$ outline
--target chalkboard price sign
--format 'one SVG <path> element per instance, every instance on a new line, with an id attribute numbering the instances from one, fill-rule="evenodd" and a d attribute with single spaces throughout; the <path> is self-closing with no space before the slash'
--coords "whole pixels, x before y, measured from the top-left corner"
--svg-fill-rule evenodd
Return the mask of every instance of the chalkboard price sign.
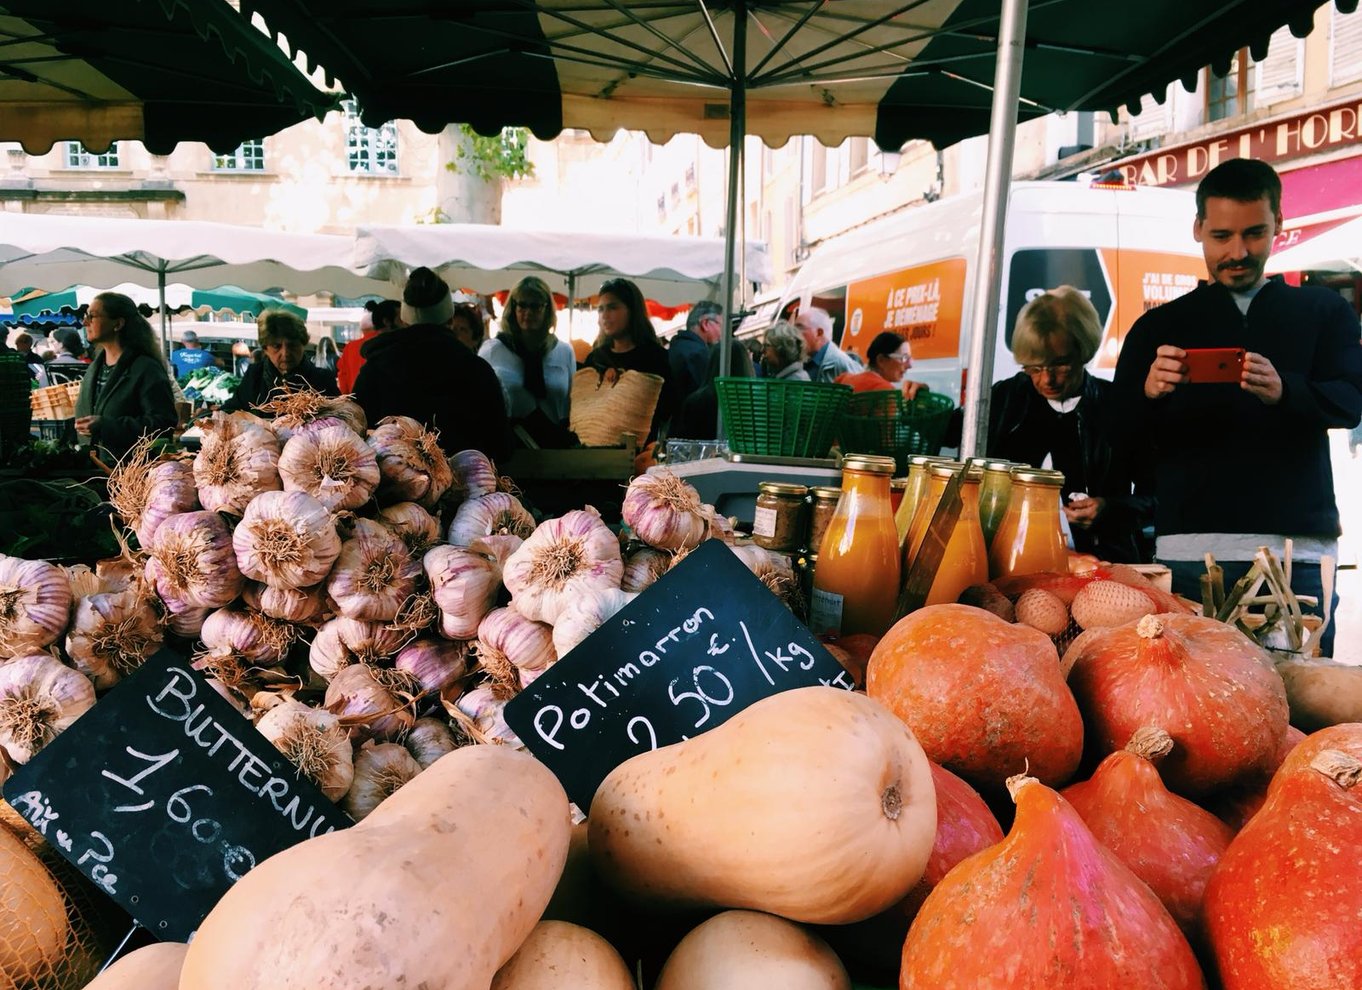
<path id="1" fill-rule="evenodd" d="M 788 689 L 822 684 L 852 689 L 852 679 L 773 593 L 720 541 L 704 543 L 507 704 L 504 717 L 526 746 L 558 776 L 572 800 L 586 810 L 600 782 L 617 766 L 636 754 L 690 738 L 717 726 L 760 699 Z"/>
<path id="2" fill-rule="evenodd" d="M 163 649 L 117 686 L 4 783 L 3 797 L 71 862 L 159 939 L 185 941 L 232 884 L 263 859 L 302 840 L 351 825 L 351 820 L 296 771 L 289 761 L 180 657 Z"/>

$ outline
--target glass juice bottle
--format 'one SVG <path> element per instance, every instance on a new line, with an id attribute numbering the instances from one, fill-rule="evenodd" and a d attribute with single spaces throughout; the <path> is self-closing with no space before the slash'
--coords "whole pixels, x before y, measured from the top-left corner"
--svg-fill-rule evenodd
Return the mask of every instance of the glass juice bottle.
<path id="1" fill-rule="evenodd" d="M 966 467 L 961 486 L 961 508 L 959 517 L 952 531 L 926 600 L 926 605 L 955 603 L 967 587 L 987 583 L 989 576 L 989 560 L 981 529 L 978 509 L 983 471 L 980 466 L 973 465 Z"/>
<path id="2" fill-rule="evenodd" d="M 899 541 L 901 546 L 906 539 L 912 523 L 915 510 L 927 485 L 928 477 L 927 471 L 930 464 L 947 459 L 932 455 L 912 455 L 909 459 L 909 469 L 905 490 L 895 513 L 895 520 Z"/>
<path id="3" fill-rule="evenodd" d="M 1011 490 L 1011 468 L 1016 465 L 1009 461 L 1001 460 L 990 460 L 985 463 L 979 499 L 979 518 L 986 546 L 991 546 L 993 538 L 1006 512 Z"/>
<path id="4" fill-rule="evenodd" d="M 866 633 L 881 635 L 893 624 L 897 608 L 900 572 L 897 534 L 890 503 L 890 480 L 895 468 L 894 458 L 865 455 L 847 455 L 842 463 L 842 496 L 820 544 L 814 577 L 809 626 L 816 635 Z"/>
<path id="5" fill-rule="evenodd" d="M 1067 552 L 1059 518 L 1061 489 L 1064 479 L 1062 472 L 1028 468 L 1013 468 L 1011 472 L 1011 490 L 1008 506 L 994 537 L 989 556 L 991 578 L 1043 572 L 1065 573 L 1067 569 Z"/>
<path id="6" fill-rule="evenodd" d="M 938 459 L 927 466 L 927 477 L 925 486 L 916 506 L 911 524 L 902 548 L 902 573 L 906 577 L 919 550 L 949 480 L 955 473 L 963 468 L 963 463 L 956 461 Z"/>

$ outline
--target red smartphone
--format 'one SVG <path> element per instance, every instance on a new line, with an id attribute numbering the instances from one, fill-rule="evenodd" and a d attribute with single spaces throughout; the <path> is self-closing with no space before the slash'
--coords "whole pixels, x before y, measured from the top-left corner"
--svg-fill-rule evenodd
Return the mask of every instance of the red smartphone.
<path id="1" fill-rule="evenodd" d="M 1187 365 L 1190 383 L 1236 383 L 1240 381 L 1246 351 L 1242 348 L 1202 348 L 1186 350 L 1185 364 Z"/>

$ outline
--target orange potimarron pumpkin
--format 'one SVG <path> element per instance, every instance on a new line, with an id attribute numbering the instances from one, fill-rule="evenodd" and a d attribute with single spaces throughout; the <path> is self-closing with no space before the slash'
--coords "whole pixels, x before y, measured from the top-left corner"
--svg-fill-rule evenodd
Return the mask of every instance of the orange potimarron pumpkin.
<path id="1" fill-rule="evenodd" d="M 988 611 L 965 605 L 945 604 L 925 607 L 905 617 L 889 630 L 871 656 L 867 676 L 867 693 L 905 721 L 931 759 L 980 787 L 1000 787 L 1008 777 L 1025 771 L 1045 783 L 1057 786 L 1070 779 L 1082 754 L 1082 719 L 1061 674 L 1056 649 L 1049 636 L 1027 626 L 1008 623 Z"/>
<path id="2" fill-rule="evenodd" d="M 1264 650 L 1235 628 L 1204 616 L 1165 614 L 1144 617 L 1133 623 L 1094 632 L 1075 659 L 1067 681 L 1084 714 L 1089 745 L 1099 757 L 1120 749 L 1140 727 L 1163 726 L 1176 743 L 1173 751 L 1158 767 L 1169 788 L 1187 795 L 1202 795 L 1262 772 L 1278 753 L 1287 729 L 1287 703 L 1283 683 Z"/>
<path id="3" fill-rule="evenodd" d="M 1125 749 L 1107 756 L 1090 780 L 1069 786 L 1061 793 L 1082 817 L 1090 832 L 1150 887 L 1189 938 L 1198 931 L 1201 902 L 1208 879 L 1232 839 L 1234 831 L 1209 812 L 1166 789 L 1155 766 L 1175 746 L 1170 736 L 1162 729 L 1151 727 L 1138 730 Z"/>
<path id="4" fill-rule="evenodd" d="M 1362 899 L 1358 853 L 1362 845 L 1362 759 L 1337 749 L 1316 750 L 1304 766 L 1294 758 L 1311 744 L 1307 738 L 1274 778 L 1266 803 L 1234 839 L 1207 886 L 1204 905 L 1205 923 L 1225 990 L 1356 990 L 1362 986 Z"/>
<path id="5" fill-rule="evenodd" d="M 1129 990 L 1197 990 L 1206 986 L 1190 946 L 1155 894 L 1095 838 L 1076 811 L 1056 792 L 1030 777 L 1018 776 L 1007 782 L 1016 802 L 1015 822 L 1005 840 L 963 861 L 940 882 L 923 905 L 904 943 L 899 990 Z"/>

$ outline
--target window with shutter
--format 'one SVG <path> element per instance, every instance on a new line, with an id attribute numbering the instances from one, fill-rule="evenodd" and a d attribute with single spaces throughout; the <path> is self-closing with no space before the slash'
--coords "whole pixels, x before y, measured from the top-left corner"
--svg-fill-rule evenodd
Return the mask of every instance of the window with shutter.
<path id="1" fill-rule="evenodd" d="M 1303 41 L 1294 37 L 1288 28 L 1282 28 L 1271 37 L 1268 52 L 1263 60 L 1254 64 L 1254 106 L 1264 107 L 1301 95 L 1301 69 Z"/>
<path id="2" fill-rule="evenodd" d="M 1335 7 L 1332 11 L 1330 65 L 1330 85 L 1335 86 L 1362 78 L 1362 9 L 1346 15 Z"/>

